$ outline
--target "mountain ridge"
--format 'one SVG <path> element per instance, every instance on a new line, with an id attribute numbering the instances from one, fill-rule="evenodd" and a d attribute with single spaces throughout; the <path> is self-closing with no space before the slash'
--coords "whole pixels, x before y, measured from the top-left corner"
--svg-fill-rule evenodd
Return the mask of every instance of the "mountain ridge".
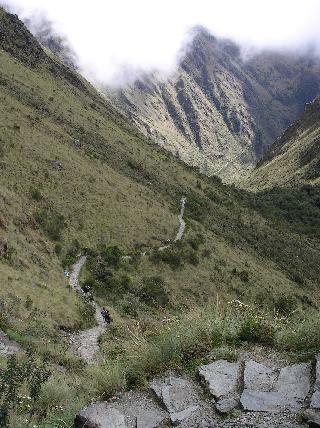
<path id="1" fill-rule="evenodd" d="M 316 186 L 320 184 L 320 129 L 319 125 L 320 117 L 320 96 L 307 105 L 304 112 L 284 133 L 269 149 L 262 158 L 250 177 L 244 183 L 247 188 L 262 189 L 277 186 L 286 186 L 290 187 L 306 185 L 312 185 Z"/>
<path id="2" fill-rule="evenodd" d="M 226 181 L 234 181 L 251 169 L 274 140 L 287 128 L 303 109 L 305 104 L 319 94 L 320 74 L 320 63 L 314 55 L 296 55 L 288 53 L 264 52 L 258 53 L 245 60 L 242 57 L 240 47 L 232 41 L 218 39 L 202 28 L 196 28 L 193 40 L 173 77 L 163 80 L 156 75 L 148 76 L 117 92 L 107 89 L 108 98 L 127 114 L 144 133 L 189 164 L 198 167 L 203 173 L 220 175 Z"/>

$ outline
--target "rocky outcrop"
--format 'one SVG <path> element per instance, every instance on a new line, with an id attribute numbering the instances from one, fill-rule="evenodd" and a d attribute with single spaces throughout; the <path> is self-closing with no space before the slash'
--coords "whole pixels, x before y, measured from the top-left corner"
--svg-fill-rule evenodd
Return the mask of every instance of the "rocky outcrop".
<path id="1" fill-rule="evenodd" d="M 10 340 L 6 334 L 0 331 L 0 354 L 7 356 L 9 356 L 17 353 L 21 350 L 19 344 L 15 342 Z"/>
<path id="2" fill-rule="evenodd" d="M 153 396 L 146 392 L 132 392 L 121 395 L 110 403 L 97 403 L 83 409 L 76 417 L 76 428 L 85 426 L 91 428 L 119 427 L 124 428 L 152 428 L 174 426 L 185 428 L 299 428 L 307 426 L 297 420 L 297 414 L 305 408 L 304 416 L 310 427 L 319 427 L 319 409 L 317 399 L 320 382 L 320 355 L 317 360 L 317 374 L 314 386 L 311 390 L 312 377 L 310 364 L 295 364 L 290 366 L 273 368 L 253 360 L 235 363 L 219 360 L 198 369 L 201 383 L 189 378 L 178 376 L 171 376 L 151 382 L 150 386 Z M 236 417 L 229 417 L 236 408 L 239 413 Z M 313 393 L 310 405 L 310 389 Z"/>
<path id="3" fill-rule="evenodd" d="M 307 421 L 310 427 L 316 428 L 320 428 L 320 355 L 318 355 L 316 363 L 316 375 L 314 387 L 313 392 L 311 399 L 310 407 L 304 414 L 305 418 Z"/>

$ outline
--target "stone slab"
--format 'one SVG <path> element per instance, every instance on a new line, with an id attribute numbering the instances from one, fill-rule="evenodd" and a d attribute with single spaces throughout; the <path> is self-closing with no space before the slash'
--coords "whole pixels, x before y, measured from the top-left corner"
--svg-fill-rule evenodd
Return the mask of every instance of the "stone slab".
<path id="1" fill-rule="evenodd" d="M 252 360 L 250 360 L 245 363 L 244 378 L 244 389 L 252 390 L 264 392 L 271 391 L 273 388 L 278 376 L 278 372 L 262 364 L 256 362 Z"/>
<path id="2" fill-rule="evenodd" d="M 189 417 L 199 408 L 199 399 L 198 394 L 192 382 L 182 378 L 170 377 L 162 381 L 156 381 L 151 383 L 150 386 L 153 391 L 169 413 L 172 424 L 176 424 Z"/>
<path id="3" fill-rule="evenodd" d="M 89 406 L 85 408 L 76 416 L 74 426 L 75 424 L 75 428 L 84 428 L 82 427 L 91 428 L 128 428 L 128 427 L 125 421 L 125 416 L 121 412 L 116 409 L 105 403 L 98 403 Z"/>
<path id="4" fill-rule="evenodd" d="M 244 389 L 244 390 L 241 396 L 241 404 L 244 409 L 249 411 L 266 412 L 277 412 L 286 411 L 286 410 L 295 412 L 300 410 L 303 406 L 310 389 L 311 364 L 295 364 L 281 369 L 278 379 L 275 383 L 272 391 L 261 391 L 258 380 L 254 380 L 250 385 L 256 387 L 256 389 Z M 265 373 L 261 375 L 264 380 L 265 378 Z M 264 382 L 264 387 L 266 386 L 268 382 Z"/>
<path id="5" fill-rule="evenodd" d="M 210 364 L 203 366 L 199 368 L 199 374 L 205 381 L 211 393 L 215 399 L 219 399 L 227 396 L 236 394 L 237 392 L 240 373 L 240 363 L 231 363 L 225 360 L 219 360 Z"/>

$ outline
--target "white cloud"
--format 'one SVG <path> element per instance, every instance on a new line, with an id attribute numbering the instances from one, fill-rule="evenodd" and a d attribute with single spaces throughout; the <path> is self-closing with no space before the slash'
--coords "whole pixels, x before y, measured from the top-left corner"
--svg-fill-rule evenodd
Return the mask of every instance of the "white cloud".
<path id="1" fill-rule="evenodd" d="M 198 24 L 205 26 L 215 35 L 234 39 L 240 43 L 252 45 L 261 48 L 297 48 L 310 43 L 320 47 L 320 1 L 316 0 L 262 0 L 164 0 L 158 1 L 144 0 L 6 0 L 10 5 L 17 7 L 22 17 L 34 16 L 38 11 L 45 12 L 47 17 L 53 21 L 56 29 L 67 37 L 79 58 L 81 68 L 89 78 L 109 82 L 118 82 L 123 74 L 123 66 L 127 66 L 127 70 L 132 68 L 147 71 L 158 69 L 163 72 L 169 72 L 176 65 L 177 53 L 183 44 L 187 30 Z"/>

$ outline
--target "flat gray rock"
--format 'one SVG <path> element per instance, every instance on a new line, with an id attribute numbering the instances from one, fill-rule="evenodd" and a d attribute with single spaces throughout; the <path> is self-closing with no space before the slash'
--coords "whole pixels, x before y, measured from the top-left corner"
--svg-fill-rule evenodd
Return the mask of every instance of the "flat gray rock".
<path id="1" fill-rule="evenodd" d="M 277 379 L 278 375 L 277 371 L 270 368 L 262 364 L 256 362 L 252 360 L 245 362 L 244 379 L 244 388 L 250 390 L 265 392 L 272 390 Z"/>
<path id="2" fill-rule="evenodd" d="M 76 416 L 74 424 L 76 428 L 84 428 L 82 427 L 91 428 L 128 428 L 128 427 L 125 421 L 125 416 L 119 411 L 113 407 L 105 403 L 98 403 L 89 406 L 85 408 Z"/>
<path id="3" fill-rule="evenodd" d="M 306 420 L 310 428 L 320 428 L 320 412 L 319 412 L 309 409 L 304 412 L 305 421 Z"/>
<path id="4" fill-rule="evenodd" d="M 311 368 L 310 364 L 295 364 L 281 369 L 278 378 L 275 382 L 273 376 L 269 376 L 273 381 L 269 385 L 273 387 L 271 391 L 260 390 L 268 386 L 268 382 L 265 377 L 266 373 L 262 373 L 262 380 L 265 380 L 260 388 L 259 380 L 254 380 L 248 385 L 255 386 L 256 389 L 244 389 L 241 398 L 241 404 L 244 409 L 249 411 L 266 412 L 279 412 L 287 410 L 295 412 L 301 409 L 310 389 L 310 382 Z"/>
<path id="5" fill-rule="evenodd" d="M 313 395 L 312 395 L 310 407 L 313 409 L 318 410 L 320 410 L 320 353 L 317 357 L 316 366 L 316 377 L 315 382 Z"/>
<path id="6" fill-rule="evenodd" d="M 319 410 L 320 412 L 320 390 L 315 390 L 315 391 L 312 396 L 311 400 L 310 407 L 311 408 L 315 410 Z"/>
<path id="7" fill-rule="evenodd" d="M 199 368 L 199 374 L 205 381 L 211 393 L 215 399 L 219 399 L 227 396 L 236 394 L 237 392 L 240 373 L 240 363 L 231 363 L 227 361 L 223 360 L 219 360 L 210 364 L 203 366 Z"/>
<path id="8" fill-rule="evenodd" d="M 320 353 L 316 358 L 316 378 L 315 385 L 319 390 L 320 388 Z"/>
<path id="9" fill-rule="evenodd" d="M 285 409 L 287 405 L 287 400 L 283 401 L 281 394 L 277 392 L 269 392 L 249 390 L 244 390 L 241 396 L 240 402 L 244 410 L 248 411 L 259 412 L 277 412 L 281 411 Z"/>
<path id="10" fill-rule="evenodd" d="M 162 382 L 156 381 L 151 383 L 150 387 L 161 401 L 169 413 L 172 424 L 177 424 L 190 416 L 199 409 L 199 398 L 196 390 L 192 382 L 183 378 L 169 377 Z"/>
<path id="11" fill-rule="evenodd" d="M 125 415 L 128 428 L 156 428 L 164 421 L 169 421 L 169 414 L 158 405 L 148 394 L 134 391 L 131 391 L 120 396 L 118 400 L 112 403 L 113 407 L 115 408 Z"/>
<path id="12" fill-rule="evenodd" d="M 1 331 L 0 332 L 0 354 L 7 356 L 12 355 L 19 352 L 21 349 L 18 343 L 11 341 L 6 334 Z"/>
<path id="13" fill-rule="evenodd" d="M 310 364 L 296 364 L 281 369 L 276 385 L 276 390 L 289 402 L 292 407 L 296 407 L 300 408 L 309 392 L 310 388 L 311 366 Z"/>
<path id="14" fill-rule="evenodd" d="M 216 404 L 215 406 L 218 413 L 223 414 L 229 413 L 233 410 L 239 408 L 240 400 L 239 401 L 239 396 L 231 396 L 229 397 L 220 399 Z"/>

